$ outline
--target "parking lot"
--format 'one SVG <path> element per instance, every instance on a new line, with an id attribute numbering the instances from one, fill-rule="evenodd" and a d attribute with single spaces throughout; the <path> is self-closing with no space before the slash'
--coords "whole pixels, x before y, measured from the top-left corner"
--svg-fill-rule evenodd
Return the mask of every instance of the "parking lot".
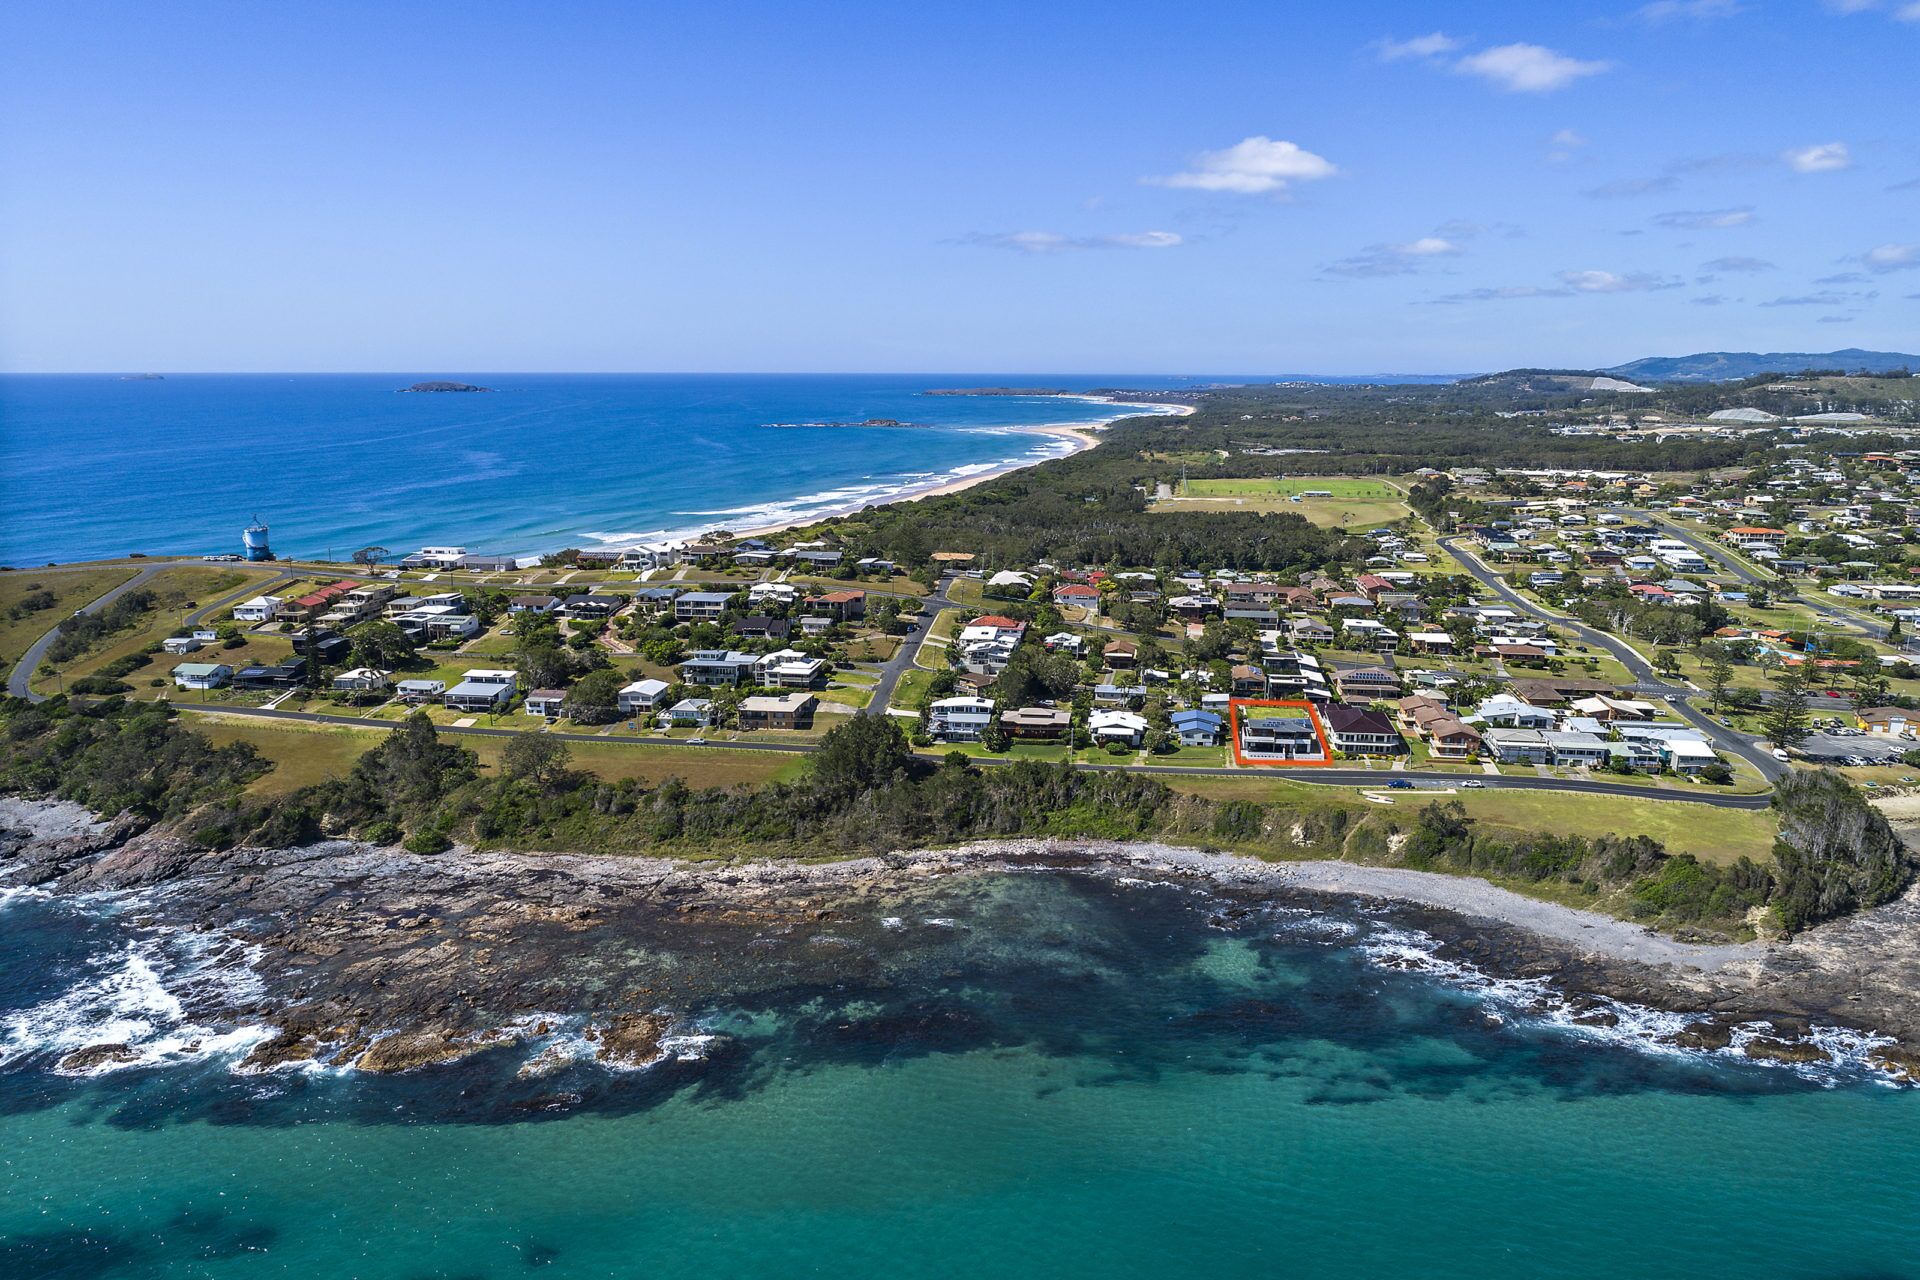
<path id="1" fill-rule="evenodd" d="M 1859 731 L 1824 731 L 1811 734 L 1801 745 L 1800 750 L 1808 760 L 1832 764 L 1898 764 L 1904 753 L 1915 748 L 1916 744 L 1902 739 L 1866 734 Z"/>

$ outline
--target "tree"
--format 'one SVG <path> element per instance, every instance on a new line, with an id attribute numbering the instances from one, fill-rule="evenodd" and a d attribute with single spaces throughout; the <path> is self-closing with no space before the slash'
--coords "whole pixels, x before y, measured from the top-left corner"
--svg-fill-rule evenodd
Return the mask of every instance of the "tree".
<path id="1" fill-rule="evenodd" d="M 626 682 L 619 672 L 609 668 L 592 672 L 581 678 L 567 693 L 563 706 L 568 718 L 579 724 L 588 725 L 609 724 L 619 719 L 618 693 Z"/>
<path id="2" fill-rule="evenodd" d="M 373 620 L 358 625 L 348 632 L 352 642 L 352 659 L 356 665 L 390 671 L 400 668 L 415 658 L 415 647 L 402 628 L 388 620 Z"/>
<path id="3" fill-rule="evenodd" d="M 893 717 L 878 715 L 859 715 L 826 734 L 813 757 L 812 782 L 817 789 L 830 794 L 854 795 L 891 785 L 907 778 L 912 762 L 910 743 Z"/>
<path id="4" fill-rule="evenodd" d="M 1875 657 L 1869 656 L 1861 661 L 1852 674 L 1852 688 L 1857 702 L 1865 706 L 1876 706 L 1885 703 L 1890 689 L 1890 683 Z"/>
<path id="5" fill-rule="evenodd" d="M 544 733 L 520 733 L 513 736 L 503 754 L 503 767 L 507 776 L 528 781 L 543 791 L 553 791 L 570 773 L 571 753 L 565 742 Z"/>
<path id="6" fill-rule="evenodd" d="M 1657 650 L 1655 657 L 1654 664 L 1658 673 L 1669 678 L 1677 678 L 1680 674 L 1680 656 L 1678 651 L 1669 648 Z"/>
<path id="7" fill-rule="evenodd" d="M 1702 654 L 1704 665 L 1703 673 L 1714 713 L 1719 714 L 1731 687 L 1734 665 L 1726 646 L 1719 644 L 1710 644 L 1703 647 Z"/>
<path id="8" fill-rule="evenodd" d="M 351 559 L 353 563 L 363 566 L 373 566 L 381 563 L 392 554 L 388 549 L 382 546 L 368 546 L 357 550 L 352 553 Z"/>
<path id="9" fill-rule="evenodd" d="M 1789 750 L 1805 740 L 1810 731 L 1811 723 L 1808 701 L 1813 669 L 1810 660 L 1783 667 L 1774 679 L 1774 694 L 1761 718 L 1759 726 L 1776 749 Z"/>

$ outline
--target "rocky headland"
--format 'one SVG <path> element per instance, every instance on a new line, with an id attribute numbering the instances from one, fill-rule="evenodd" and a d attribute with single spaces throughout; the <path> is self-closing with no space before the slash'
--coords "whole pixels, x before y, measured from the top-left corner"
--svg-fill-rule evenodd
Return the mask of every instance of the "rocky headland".
<path id="1" fill-rule="evenodd" d="M 1662 1034 L 1666 1044 L 1797 1064 L 1828 1061 L 1822 1027 L 1880 1036 L 1865 1057 L 1887 1076 L 1920 1084 L 1920 893 L 1787 940 L 1697 947 L 1626 922 L 1527 898 L 1474 879 L 1334 862 L 1279 863 L 1152 844 L 1010 839 L 879 858 L 722 863 L 457 849 L 431 856 L 340 840 L 293 849 L 205 850 L 127 822 L 99 824 L 72 804 L 0 803 L 0 884 L 68 894 L 141 892 L 139 908 L 157 924 L 217 934 L 247 948 L 260 980 L 247 1002 L 191 1010 L 200 1023 L 270 1027 L 242 1065 L 252 1070 L 308 1061 L 385 1073 L 449 1062 L 504 1043 L 543 1037 L 556 1017 L 581 1016 L 592 1055 L 613 1066 L 645 1066 L 669 1053 L 680 1012 L 714 1002 L 743 981 L 762 989 L 836 982 L 869 961 L 846 940 L 920 891 L 956 876 L 1048 872 L 1180 885 L 1206 892 L 1223 922 L 1274 904 L 1345 908 L 1362 902 L 1436 941 L 1431 963 L 1500 979 L 1545 980 L 1537 999 L 1568 1021 L 1603 1027 L 1626 1006 L 1684 1013 Z M 70 1052 L 61 1069 L 85 1071 L 124 1058 L 127 1046 L 104 1042 Z"/>

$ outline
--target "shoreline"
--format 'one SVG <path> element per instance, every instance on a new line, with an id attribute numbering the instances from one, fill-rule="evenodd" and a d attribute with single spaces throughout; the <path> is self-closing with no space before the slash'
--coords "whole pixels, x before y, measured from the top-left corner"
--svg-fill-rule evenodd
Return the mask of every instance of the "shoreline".
<path id="1" fill-rule="evenodd" d="M 881 507 L 955 494 L 1027 468 L 1082 453 L 1099 445 L 1101 438 L 1097 433 L 1125 418 L 1152 415 L 1144 413 L 1122 413 L 1094 423 L 1011 426 L 1004 430 L 1070 441 L 1072 448 L 1054 458 L 1011 460 L 975 474 L 898 493 L 880 502 L 850 503 L 805 517 L 729 531 L 737 537 L 763 537 L 827 520 L 852 516 L 870 507 Z M 1118 400 L 1110 397 L 1073 394 L 1050 397 L 1123 407 L 1164 411 L 1165 416 L 1189 416 L 1197 411 L 1193 405 Z"/>
<path id="2" fill-rule="evenodd" d="M 1280 862 L 1155 843 L 1018 838 L 831 861 L 700 861 L 644 856 L 455 850 L 431 857 L 339 839 L 297 849 L 203 851 L 170 837 L 100 825 L 76 806 L 1 799 L 0 894 L 140 896 L 147 919 L 246 953 L 254 992 L 243 1004 L 206 1003 L 186 1011 L 201 1027 L 252 1027 L 248 1071 L 305 1061 L 395 1071 L 477 1053 L 527 1019 L 564 1015 L 606 1026 L 644 1017 L 658 1034 L 693 1010 L 726 1000 L 738 965 L 767 964 L 765 946 L 779 942 L 776 964 L 825 977 L 840 963 L 830 941 L 958 878 L 1001 874 L 1087 875 L 1123 888 L 1156 886 L 1205 894 L 1224 925 L 1270 909 L 1357 923 L 1361 953 L 1379 967 L 1413 972 L 1485 998 L 1494 1012 L 1625 1038 L 1646 1050 L 1699 1050 L 1800 1068 L 1844 1067 L 1920 1082 L 1920 889 L 1887 906 L 1810 930 L 1790 942 L 1698 947 L 1624 921 L 1523 896 L 1475 878 L 1332 861 Z M 141 1060 L 142 1046 L 83 1043 L 75 1063 L 113 1067 Z M 697 971 L 647 960 L 661 949 L 696 948 Z M 621 954 L 614 973 L 593 966 Z M 391 1038 L 393 1053 L 367 1055 Z"/>

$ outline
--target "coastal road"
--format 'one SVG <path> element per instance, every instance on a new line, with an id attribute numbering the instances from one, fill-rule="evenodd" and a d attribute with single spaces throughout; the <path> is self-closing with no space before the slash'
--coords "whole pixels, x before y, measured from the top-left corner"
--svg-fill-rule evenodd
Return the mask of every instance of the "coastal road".
<path id="1" fill-rule="evenodd" d="M 926 643 L 935 621 L 943 609 L 960 607 L 946 594 L 953 579 L 951 575 L 942 578 L 922 601 L 923 615 L 917 635 L 905 638 L 896 653 L 884 666 L 866 711 L 873 714 L 887 714 L 893 694 L 906 671 L 917 665 L 919 656 Z"/>
<path id="2" fill-rule="evenodd" d="M 1662 681 L 1638 651 L 1622 640 L 1540 605 L 1520 594 L 1462 544 L 1462 535 L 1440 538 L 1440 544 L 1477 580 L 1500 600 L 1532 616 L 1564 629 L 1589 644 L 1600 648 L 1618 659 L 1636 679 L 1635 691 L 1666 700 L 1676 713 L 1702 732 L 1719 750 L 1751 764 L 1771 783 L 1788 773 L 1788 766 L 1692 706 L 1688 699 L 1695 691 Z"/>
<path id="3" fill-rule="evenodd" d="M 9 672 L 7 688 L 9 694 L 37 703 L 45 700 L 44 695 L 37 694 L 30 687 L 30 679 L 59 633 L 57 624 L 31 645 L 21 659 Z M 116 600 L 145 584 L 170 565 L 163 563 L 143 568 L 128 580 L 75 611 L 84 614 L 96 614 Z"/>
<path id="4" fill-rule="evenodd" d="M 1414 792 L 1457 789 L 1468 781 L 1490 790 L 1566 791 L 1748 810 L 1765 810 L 1771 805 L 1771 795 L 1672 790 L 1596 779 L 1570 779 L 1529 776 L 1464 775 L 1417 770 L 1317 769 L 1274 770 L 1170 765 L 1163 766 L 1081 763 L 1073 767 L 1095 771 L 1256 779 L 1266 776 L 1272 781 L 1385 790 L 1398 779 L 1414 783 Z M 393 730 L 404 722 L 359 719 L 318 713 L 174 702 L 176 710 L 200 714 L 367 729 Z M 563 742 L 653 748 L 686 748 L 686 740 L 607 737 L 588 733 L 550 732 L 544 736 Z M 810 754 L 815 744 L 792 742 L 712 741 L 697 749 Z M 438 733 L 456 736 L 512 738 L 526 731 L 520 729 L 475 725 L 471 726 L 437 726 Z M 992 768 L 1015 763 L 999 757 L 974 757 L 972 763 Z M 921 758 L 938 759 L 938 752 Z"/>

